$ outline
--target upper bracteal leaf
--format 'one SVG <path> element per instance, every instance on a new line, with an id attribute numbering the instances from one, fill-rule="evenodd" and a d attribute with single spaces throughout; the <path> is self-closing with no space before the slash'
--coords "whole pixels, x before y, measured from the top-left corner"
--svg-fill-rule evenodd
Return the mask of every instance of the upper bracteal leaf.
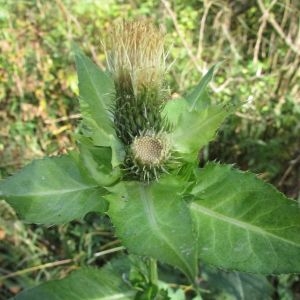
<path id="1" fill-rule="evenodd" d="M 112 99 L 114 91 L 113 81 L 97 66 L 78 49 L 75 53 L 76 66 L 77 70 L 79 85 L 79 93 L 81 101 L 83 101 L 89 106 L 92 117 L 99 127 L 104 133 L 104 135 L 114 134 L 111 117 L 109 111 L 112 105 Z"/>
<path id="2" fill-rule="evenodd" d="M 34 288 L 26 290 L 18 295 L 15 299 L 18 300 L 97 300 L 117 300 L 115 299 L 129 300 L 134 299 L 135 291 L 122 279 L 122 275 L 128 272 L 129 268 L 119 270 L 109 263 L 101 269 L 84 268 L 74 272 L 67 277 L 61 280 L 54 280 L 40 285 Z"/>
<path id="3" fill-rule="evenodd" d="M 171 177 L 167 177 L 148 185 L 136 182 L 123 182 L 113 188 L 113 193 L 107 197 L 110 203 L 110 207 L 108 213 L 111 218 L 116 230 L 117 235 L 121 238 L 125 246 L 133 253 L 152 257 L 177 267 L 185 273 L 192 282 L 195 279 L 197 266 L 196 251 L 193 228 L 188 208 L 185 202 L 181 198 L 181 193 L 184 188 L 184 185 Z"/>
<path id="4" fill-rule="evenodd" d="M 197 111 L 183 111 L 176 126 L 175 125 L 174 131 L 170 133 L 170 136 L 174 150 L 177 152 L 183 153 L 182 157 L 186 160 L 195 160 L 198 152 L 201 148 L 210 142 L 215 136 L 216 131 L 224 120 L 229 114 L 230 112 L 220 105 L 216 105 L 214 106 L 209 106 L 203 110 Z"/>
<path id="5" fill-rule="evenodd" d="M 214 64 L 209 70 L 200 81 L 194 89 L 186 98 L 187 101 L 189 106 L 189 111 L 198 111 L 204 108 L 208 105 L 210 104 L 209 98 L 206 91 L 207 86 L 212 79 L 216 68 L 218 67 L 218 64 Z"/>
<path id="6" fill-rule="evenodd" d="M 121 174 L 121 170 L 118 166 L 114 167 L 112 165 L 112 147 L 107 147 L 95 146 L 89 138 L 82 136 L 79 139 L 79 143 L 80 155 L 82 162 L 92 178 L 101 186 L 105 187 L 110 185 L 120 178 Z"/>
<path id="7" fill-rule="evenodd" d="M 171 124 L 176 127 L 180 119 L 180 115 L 187 114 L 193 111 L 199 111 L 204 109 L 211 105 L 207 91 L 207 85 L 212 79 L 215 70 L 218 64 L 212 66 L 191 93 L 184 98 L 176 98 L 168 101 L 165 105 L 162 113 L 163 117 L 166 117 Z"/>
<path id="8" fill-rule="evenodd" d="M 210 103 L 206 89 L 208 84 L 212 78 L 217 65 L 214 65 L 202 79 L 193 92 L 184 99 L 181 98 L 172 100 L 167 102 L 162 113 L 164 117 L 168 120 L 171 126 L 171 132 L 168 134 L 171 142 L 172 150 L 179 153 L 184 161 L 195 161 L 197 157 L 197 154 L 201 148 L 209 143 L 215 136 L 216 131 L 227 116 L 232 112 L 232 108 L 221 105 L 214 105 Z"/>
<path id="9" fill-rule="evenodd" d="M 18 173 L 4 180 L 0 181 L 0 193 L 3 197 L 16 211 L 24 220 L 31 223 L 52 224 L 58 224 L 67 222 L 76 218 L 83 218 L 89 211 L 105 212 L 107 208 L 107 202 L 101 197 L 108 192 L 100 186 L 87 172 L 87 171 L 81 164 L 78 158 L 75 154 L 73 156 L 69 155 L 58 157 L 52 157 L 34 161 L 23 169 Z"/>
<path id="10" fill-rule="evenodd" d="M 79 94 L 80 106 L 83 119 L 82 124 L 82 132 L 93 139 L 94 145 L 99 146 L 112 147 L 112 163 L 115 168 L 122 160 L 123 151 L 119 141 L 116 136 L 115 130 L 113 124 L 113 117 L 110 111 L 113 107 L 114 85 L 111 78 L 80 51 L 81 50 L 75 49 L 75 55 L 79 86 Z"/>
<path id="11" fill-rule="evenodd" d="M 198 237 L 199 257 L 204 261 L 222 268 L 265 274 L 300 272 L 300 209 L 297 202 L 289 199 L 269 185 L 258 179 L 252 174 L 234 170 L 229 166 L 210 163 L 204 168 L 196 171 L 197 182 L 192 192 L 195 198 L 191 205 L 191 210 L 197 227 Z"/>
<path id="12" fill-rule="evenodd" d="M 187 111 L 188 105 L 186 99 L 182 98 L 178 98 L 176 99 L 170 100 L 166 102 L 166 104 L 163 109 L 162 114 L 164 118 L 166 118 L 171 125 L 172 126 L 176 128 L 180 119 L 181 114 L 185 111 Z"/>

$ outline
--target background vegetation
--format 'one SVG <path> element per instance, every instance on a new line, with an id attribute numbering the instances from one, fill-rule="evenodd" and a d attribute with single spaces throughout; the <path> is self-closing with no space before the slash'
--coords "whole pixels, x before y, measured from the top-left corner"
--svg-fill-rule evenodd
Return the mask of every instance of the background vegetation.
<path id="1" fill-rule="evenodd" d="M 75 147 L 73 136 L 78 119 L 77 81 L 71 47 L 74 41 L 99 65 L 105 68 L 105 59 L 101 44 L 112 21 L 121 18 L 149 17 L 167 32 L 167 44 L 170 49 L 168 60 L 173 63 L 167 78 L 172 97 L 177 97 L 194 85 L 212 64 L 223 61 L 210 89 L 213 101 L 241 101 L 245 104 L 224 125 L 215 142 L 201 152 L 201 163 L 213 159 L 236 164 L 240 169 L 249 169 L 273 184 L 288 196 L 299 200 L 300 150 L 299 143 L 300 121 L 300 2 L 296 0 L 215 0 L 148 0 L 144 1 L 90 0 L 27 0 L 0 0 L 0 154 L 0 179 L 8 176 L 33 159 L 49 155 L 57 155 Z M 112 227 L 106 218 L 91 214 L 83 220 L 60 226 L 44 227 L 33 225 L 24 225 L 4 202 L 0 200 L 0 300 L 6 299 L 23 289 L 37 284 L 42 281 L 62 277 L 84 264 L 101 266 L 120 250 L 120 242 L 114 237 Z M 300 299 L 300 284 L 297 274 L 267 278 L 273 287 L 272 299 Z M 225 274 L 214 276 L 214 290 L 207 285 L 211 299 L 238 299 L 229 297 L 221 283 Z M 239 282 L 232 280 L 233 287 Z M 203 275 L 204 283 L 207 278 Z"/>

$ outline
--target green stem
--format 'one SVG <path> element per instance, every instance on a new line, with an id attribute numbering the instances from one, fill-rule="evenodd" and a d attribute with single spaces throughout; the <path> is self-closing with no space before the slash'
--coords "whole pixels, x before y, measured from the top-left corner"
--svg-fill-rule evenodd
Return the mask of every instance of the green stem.
<path id="1" fill-rule="evenodd" d="M 150 258 L 149 261 L 150 277 L 150 282 L 155 285 L 158 285 L 158 278 L 157 267 L 157 263 L 156 259 Z"/>

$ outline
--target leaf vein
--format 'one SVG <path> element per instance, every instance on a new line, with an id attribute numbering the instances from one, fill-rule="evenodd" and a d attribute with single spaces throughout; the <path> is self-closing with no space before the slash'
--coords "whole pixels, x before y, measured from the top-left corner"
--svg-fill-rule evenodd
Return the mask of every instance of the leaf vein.
<path id="1" fill-rule="evenodd" d="M 277 239 L 285 243 L 287 243 L 295 247 L 296 247 L 300 248 L 300 244 L 294 242 L 290 240 L 288 240 L 284 238 L 273 234 L 257 226 L 247 223 L 241 221 L 221 214 L 213 211 L 212 210 L 202 206 L 197 203 L 191 203 L 191 208 L 199 212 L 215 218 L 220 220 L 231 224 L 238 227 L 243 228 L 249 231 L 255 232 L 261 235 L 266 235 L 275 239 Z"/>

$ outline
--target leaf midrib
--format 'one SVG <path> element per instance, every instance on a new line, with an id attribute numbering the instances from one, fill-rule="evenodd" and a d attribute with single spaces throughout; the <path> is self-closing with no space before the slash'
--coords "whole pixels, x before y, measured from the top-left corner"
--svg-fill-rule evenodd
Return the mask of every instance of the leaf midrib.
<path id="1" fill-rule="evenodd" d="M 103 114 L 105 121 L 107 121 L 109 119 L 106 112 L 107 107 L 103 100 L 101 96 L 101 93 L 98 91 L 96 83 L 94 80 L 94 78 L 89 70 L 89 69 L 84 61 L 82 61 L 82 63 L 86 72 L 87 72 L 88 76 L 87 76 L 95 92 L 98 99 L 99 99 L 99 103 L 101 103 L 102 108 L 100 109 L 104 112 L 104 116 Z M 109 129 L 109 123 L 110 122 L 106 122 L 107 124 L 105 125 L 108 125 L 108 128 L 105 129 L 105 131 Z M 101 127 L 99 123 L 98 125 Z M 103 120 L 102 117 L 101 119 Z"/>
<path id="2" fill-rule="evenodd" d="M 54 190 L 56 189 L 45 191 L 41 191 L 34 193 L 30 194 L 30 193 L 19 195 L 9 195 L 7 196 L 22 197 L 27 197 L 44 196 L 61 195 L 65 194 L 70 193 L 92 189 L 99 187 L 98 185 L 94 185 L 90 186 L 82 186 L 78 188 L 74 188 L 64 189 Z"/>
<path id="3" fill-rule="evenodd" d="M 300 244 L 295 243 L 292 241 L 273 234 L 268 231 L 261 228 L 257 226 L 235 219 L 219 213 L 200 205 L 197 203 L 193 202 L 191 205 L 191 209 L 193 209 L 202 213 L 220 220 L 231 224 L 249 231 L 255 232 L 259 234 L 264 235 L 270 236 L 270 237 L 281 241 L 285 243 L 287 243 L 295 247 L 300 248 Z"/>
<path id="4" fill-rule="evenodd" d="M 158 235 L 160 235 L 161 239 L 167 244 L 173 253 L 181 263 L 185 266 L 186 270 L 188 270 L 189 275 L 193 274 L 193 272 L 188 265 L 185 260 L 183 260 L 181 256 L 176 253 L 178 252 L 174 248 L 172 244 L 167 237 L 160 229 L 157 222 L 155 215 L 154 210 L 152 203 L 152 199 L 151 195 L 147 192 L 145 187 L 139 186 L 141 197 L 146 213 L 146 215 L 153 230 L 156 231 Z"/>

